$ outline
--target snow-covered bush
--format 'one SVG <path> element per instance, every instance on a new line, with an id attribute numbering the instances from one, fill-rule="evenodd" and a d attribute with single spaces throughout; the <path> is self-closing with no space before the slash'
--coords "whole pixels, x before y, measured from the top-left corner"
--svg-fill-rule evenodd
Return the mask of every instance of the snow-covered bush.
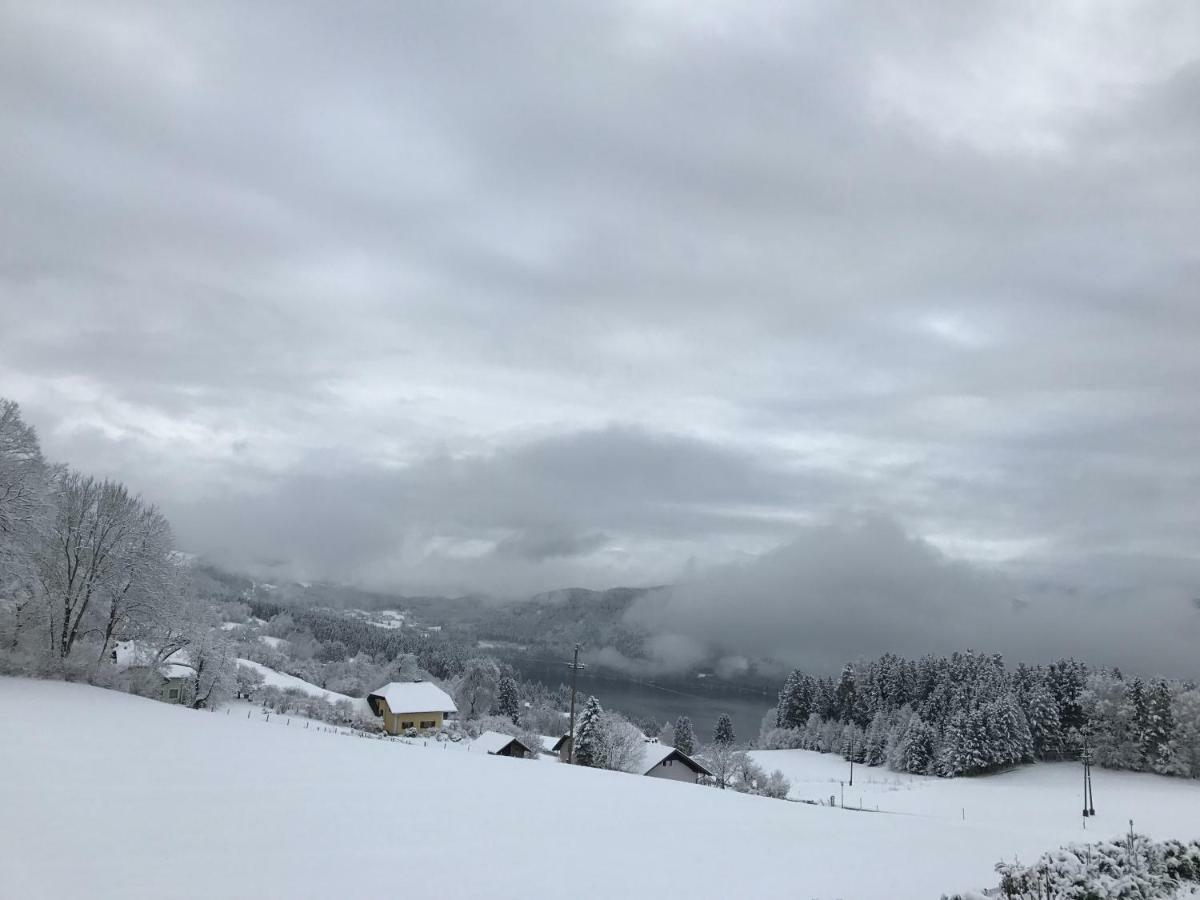
<path id="1" fill-rule="evenodd" d="M 775 769 L 767 776 L 764 782 L 760 782 L 758 794 L 775 799 L 786 799 L 790 790 L 791 784 L 780 769 Z"/>
<path id="2" fill-rule="evenodd" d="M 1181 889 L 1200 886 L 1200 841 L 1171 841 L 1156 843 L 1141 835 L 1132 835 L 1110 841 L 1090 844 L 1073 844 L 1045 854 L 1031 865 L 1002 862 L 995 867 L 1000 879 L 996 893 L 1011 900 L 1149 900 L 1181 896 Z M 978 893 L 954 894 L 949 900 L 976 900 Z"/>

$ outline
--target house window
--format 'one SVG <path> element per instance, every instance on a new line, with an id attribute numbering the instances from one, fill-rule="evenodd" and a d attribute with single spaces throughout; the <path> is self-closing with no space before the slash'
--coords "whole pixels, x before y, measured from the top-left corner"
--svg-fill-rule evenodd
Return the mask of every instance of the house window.
<path id="1" fill-rule="evenodd" d="M 168 695 L 170 699 L 177 699 L 179 695 L 178 689 L 174 688 L 169 690 Z"/>
<path id="2" fill-rule="evenodd" d="M 436 721 L 430 720 L 426 721 L 424 720 L 420 722 L 420 729 L 431 729 L 436 727 Z"/>
<path id="3" fill-rule="evenodd" d="M 414 727 L 414 722 L 410 721 L 402 721 L 401 724 L 401 728 L 406 729 Z"/>

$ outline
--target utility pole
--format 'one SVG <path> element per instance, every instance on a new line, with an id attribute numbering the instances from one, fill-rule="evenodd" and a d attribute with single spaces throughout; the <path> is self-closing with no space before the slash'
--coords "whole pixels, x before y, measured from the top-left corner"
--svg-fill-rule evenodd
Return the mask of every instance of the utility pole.
<path id="1" fill-rule="evenodd" d="M 852 756 L 849 762 L 850 762 L 849 785 L 853 787 L 853 775 L 854 761 Z"/>
<path id="2" fill-rule="evenodd" d="M 575 643 L 573 661 L 567 664 L 571 669 L 571 682 L 568 749 L 567 762 L 574 765 L 575 708 L 576 704 L 576 678 L 578 670 L 587 667 L 579 663 L 580 643 Z"/>
<path id="3" fill-rule="evenodd" d="M 1093 759 L 1093 750 L 1087 745 L 1087 738 L 1085 734 L 1083 748 L 1081 754 L 1081 759 L 1083 766 L 1083 804 L 1082 815 L 1086 818 L 1095 815 L 1094 802 L 1092 795 L 1091 772 L 1091 766 Z"/>

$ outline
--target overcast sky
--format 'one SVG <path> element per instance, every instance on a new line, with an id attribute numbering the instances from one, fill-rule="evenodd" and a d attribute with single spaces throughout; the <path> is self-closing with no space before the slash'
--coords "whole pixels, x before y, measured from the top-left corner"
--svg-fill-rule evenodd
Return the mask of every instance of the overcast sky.
<path id="1" fill-rule="evenodd" d="M 1019 579 L 1002 601 L 1052 586 L 1134 606 L 1151 592 L 1184 606 L 1200 592 L 1200 239 L 1200 4 L 1178 3 L 684 3 L 121 4 L 0 3 L 0 394 L 19 400 L 53 459 L 124 480 L 165 509 L 183 547 L 242 567 L 395 587 L 516 594 L 573 584 L 595 587 L 699 579 L 714 566 L 777 567 L 781 552 L 805 582 L 823 540 L 907 542 L 930 564 Z"/>

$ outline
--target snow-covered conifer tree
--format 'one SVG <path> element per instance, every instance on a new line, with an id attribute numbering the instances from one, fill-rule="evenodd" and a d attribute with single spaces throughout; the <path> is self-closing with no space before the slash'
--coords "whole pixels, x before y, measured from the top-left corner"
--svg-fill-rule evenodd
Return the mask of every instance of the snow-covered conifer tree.
<path id="1" fill-rule="evenodd" d="M 577 725 L 574 741 L 574 760 L 576 764 L 591 767 L 602 767 L 605 759 L 604 734 L 602 718 L 603 710 L 596 696 L 590 696 L 585 704 Z"/>
<path id="2" fill-rule="evenodd" d="M 514 724 L 518 723 L 520 714 L 520 702 L 517 683 L 510 675 L 504 675 L 499 680 L 496 691 L 496 713 L 510 719 Z"/>
<path id="3" fill-rule="evenodd" d="M 676 721 L 674 727 L 672 745 L 681 752 L 688 755 L 693 754 L 697 748 L 692 724 L 690 718 L 681 715 Z"/>
<path id="4" fill-rule="evenodd" d="M 715 744 L 727 746 L 732 746 L 736 741 L 733 724 L 731 719 L 728 714 L 722 714 L 717 721 L 714 731 L 714 735 L 713 740 Z"/>

